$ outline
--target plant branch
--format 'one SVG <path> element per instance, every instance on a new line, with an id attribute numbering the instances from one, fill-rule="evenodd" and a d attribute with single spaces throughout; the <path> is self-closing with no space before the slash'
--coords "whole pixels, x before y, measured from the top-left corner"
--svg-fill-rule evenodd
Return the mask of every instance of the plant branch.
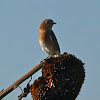
<path id="1" fill-rule="evenodd" d="M 20 78 L 10 86 L 5 90 L 4 89 L 1 93 L 0 91 L 0 100 L 4 97 L 15 89 L 23 82 L 31 76 L 36 72 L 42 68 L 42 66 L 45 62 L 45 60 L 43 60 L 43 61 L 34 67 L 28 72 Z"/>

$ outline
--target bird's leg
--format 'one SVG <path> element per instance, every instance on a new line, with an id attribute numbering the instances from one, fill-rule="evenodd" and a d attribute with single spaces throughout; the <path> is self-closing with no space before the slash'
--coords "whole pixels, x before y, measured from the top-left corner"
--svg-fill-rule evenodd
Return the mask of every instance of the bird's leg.
<path id="1" fill-rule="evenodd" d="M 48 55 L 46 59 L 47 59 L 52 55 Z"/>
<path id="2" fill-rule="evenodd" d="M 47 58 L 48 60 L 48 58 L 53 56 L 54 55 L 56 54 L 54 53 L 51 55 L 47 56 L 46 60 Z"/>
<path id="3" fill-rule="evenodd" d="M 54 53 L 51 55 L 51 57 L 56 54 Z"/>
<path id="4" fill-rule="evenodd" d="M 54 55 L 56 54 L 54 52 L 52 55 L 48 55 L 45 60 L 48 59 L 48 58 L 53 56 Z M 41 63 L 43 61 L 42 59 Z"/>

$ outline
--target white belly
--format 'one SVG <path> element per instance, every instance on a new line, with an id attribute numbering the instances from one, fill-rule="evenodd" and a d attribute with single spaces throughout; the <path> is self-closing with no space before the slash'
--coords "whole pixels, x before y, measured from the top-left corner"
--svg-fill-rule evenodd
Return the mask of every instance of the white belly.
<path id="1" fill-rule="evenodd" d="M 43 51 L 44 51 L 50 55 L 51 55 L 55 52 L 52 51 L 52 47 L 48 45 L 47 44 L 42 42 L 43 41 L 39 41 L 41 47 Z"/>

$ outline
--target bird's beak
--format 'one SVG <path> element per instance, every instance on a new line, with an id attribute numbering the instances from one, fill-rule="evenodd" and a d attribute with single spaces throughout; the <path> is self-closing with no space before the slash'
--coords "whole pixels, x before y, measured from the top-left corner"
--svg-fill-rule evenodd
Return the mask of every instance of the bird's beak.
<path id="1" fill-rule="evenodd" d="M 58 24 L 54 22 L 53 24 Z"/>

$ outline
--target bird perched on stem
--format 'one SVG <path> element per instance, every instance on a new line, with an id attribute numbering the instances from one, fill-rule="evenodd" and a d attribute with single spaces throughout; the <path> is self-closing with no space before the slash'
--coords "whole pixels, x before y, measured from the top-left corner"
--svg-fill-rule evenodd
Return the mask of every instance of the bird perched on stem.
<path id="1" fill-rule="evenodd" d="M 52 30 L 53 25 L 57 23 L 53 22 L 53 20 L 49 19 L 44 19 L 41 23 L 39 27 L 39 42 L 42 49 L 43 50 L 50 55 L 59 54 L 60 54 L 60 48 L 58 42 L 54 33 Z"/>

